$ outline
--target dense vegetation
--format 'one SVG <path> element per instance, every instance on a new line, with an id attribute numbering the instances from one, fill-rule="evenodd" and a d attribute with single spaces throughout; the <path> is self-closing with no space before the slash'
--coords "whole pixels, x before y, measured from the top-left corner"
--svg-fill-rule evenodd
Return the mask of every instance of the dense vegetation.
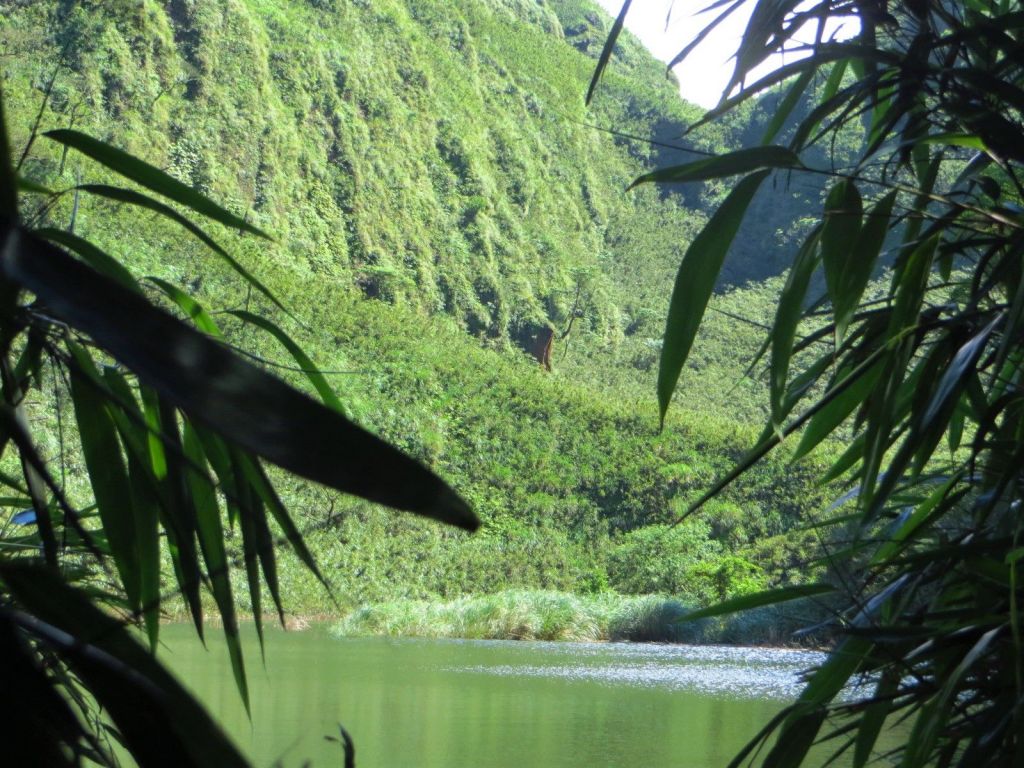
<path id="1" fill-rule="evenodd" d="M 793 578 L 811 534 L 783 537 L 817 501 L 810 468 L 790 472 L 781 461 L 724 497 L 702 521 L 676 533 L 661 528 L 739 456 L 764 412 L 763 385 L 741 375 L 758 328 L 772 317 L 766 290 L 746 287 L 720 297 L 717 316 L 690 362 L 699 375 L 673 429 L 659 437 L 649 393 L 667 298 L 663 288 L 719 186 L 685 199 L 653 188 L 623 195 L 625 184 L 648 163 L 667 161 L 666 149 L 584 127 L 589 120 L 635 136 L 664 138 L 695 117 L 636 43 L 628 41 L 592 112 L 583 110 L 582 92 L 604 38 L 607 20 L 585 4 L 346 5 L 324 9 L 294 3 L 210 3 L 132 6 L 33 3 L 6 9 L 2 21 L 6 97 L 14 148 L 24 147 L 41 106 L 41 129 L 73 126 L 134 151 L 278 237 L 274 244 L 231 238 L 230 249 L 309 326 L 300 328 L 160 216 L 132 220 L 132 241 L 125 241 L 126 211 L 94 197 L 65 195 L 42 208 L 40 222 L 64 227 L 75 209 L 75 229 L 123 261 L 136 276 L 151 275 L 182 287 L 212 310 L 246 307 L 283 322 L 324 370 L 349 415 L 447 477 L 469 500 L 486 525 L 474 539 L 289 483 L 281 489 L 342 607 L 399 597 L 425 598 L 526 586 L 577 591 L 672 592 L 695 605 Z M 26 174 L 54 188 L 110 180 L 103 168 L 40 138 L 25 159 Z M 284 564 L 280 583 L 289 611 L 322 614 L 338 610 L 310 572 Z M 294 364 L 277 340 L 230 315 L 217 319 L 228 340 L 264 358 Z M 572 331 L 556 341 L 554 376 L 539 371 L 520 350 L 547 323 L 561 331 Z M 738 131 L 718 126 L 697 144 L 720 150 Z M 71 464 L 66 482 L 86 498 L 84 466 Z M 47 456 L 60 452 L 55 428 L 45 434 Z M 309 386 L 300 372 L 278 369 L 298 386 Z"/>

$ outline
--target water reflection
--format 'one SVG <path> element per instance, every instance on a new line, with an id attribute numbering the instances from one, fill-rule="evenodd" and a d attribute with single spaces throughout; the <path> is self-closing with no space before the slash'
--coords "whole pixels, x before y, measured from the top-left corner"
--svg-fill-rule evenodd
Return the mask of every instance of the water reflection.
<path id="1" fill-rule="evenodd" d="M 544 656 L 545 664 L 524 663 L 499 665 L 453 666 L 449 671 L 507 676 L 552 677 L 574 680 L 586 680 L 609 685 L 652 686 L 676 691 L 687 690 L 711 696 L 719 695 L 762 700 L 788 700 L 798 695 L 802 686 L 802 675 L 808 668 L 824 661 L 825 654 L 801 651 L 714 646 L 645 645 L 621 644 L 567 646 L 553 643 L 514 643 L 508 650 L 513 654 L 517 648 L 525 656 Z"/>
<path id="2" fill-rule="evenodd" d="M 660 766 L 720 767 L 780 709 L 795 689 L 800 671 L 821 660 L 817 655 L 749 649 L 616 644 L 602 645 L 370 639 L 333 640 L 323 629 L 296 633 L 268 632 L 266 670 L 260 668 L 258 648 L 251 637 L 247 639 L 253 717 L 250 724 L 239 701 L 223 648 L 212 641 L 210 651 L 203 650 L 186 626 L 165 628 L 166 660 L 215 713 L 257 765 L 300 765 L 309 758 L 315 766 L 340 766 L 340 748 L 323 737 L 336 734 L 339 721 L 354 736 L 359 768 L 419 768 L 473 766 L 478 768 Z"/>

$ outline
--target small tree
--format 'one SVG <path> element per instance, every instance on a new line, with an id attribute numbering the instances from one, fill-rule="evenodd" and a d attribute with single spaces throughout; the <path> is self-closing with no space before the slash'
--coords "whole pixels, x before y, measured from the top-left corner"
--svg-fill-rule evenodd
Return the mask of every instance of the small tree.
<path id="1" fill-rule="evenodd" d="M 768 453 L 786 444 L 796 461 L 828 439 L 846 447 L 822 481 L 844 480 L 853 488 L 829 522 L 845 543 L 823 553 L 844 577 L 834 586 L 849 602 L 835 620 L 841 639 L 798 698 L 733 760 L 733 766 L 757 758 L 761 744 L 778 734 L 761 761 L 768 766 L 797 766 L 819 738 L 860 766 L 871 760 L 885 722 L 910 722 L 909 736 L 896 753 L 902 765 L 1019 765 L 1024 758 L 1024 588 L 1020 574 L 1024 551 L 1024 185 L 1024 17 L 1017 3 L 931 0 L 893 4 L 871 0 L 740 0 L 707 7 L 717 14 L 708 29 L 742 8 L 752 11 L 723 101 L 697 124 L 713 121 L 750 99 L 772 91 L 778 101 L 760 145 L 645 174 L 633 184 L 737 178 L 733 188 L 686 253 L 673 291 L 660 363 L 657 396 L 664 416 L 725 256 L 752 199 L 773 173 L 782 188 L 791 175 L 829 176 L 830 186 L 821 216 L 794 255 L 765 349 L 771 416 L 761 438 L 743 461 L 682 516 L 690 515 Z M 861 134 L 860 157 L 848 168 L 812 166 L 810 150 L 851 129 Z M 752 595 L 695 616 L 788 599 L 829 588 L 821 585 Z M 783 50 L 805 56 L 751 83 L 753 69 Z M 594 85 L 608 60 L 630 3 L 626 1 L 599 60 Z M 836 21 L 856 22 L 860 31 L 846 41 L 828 37 Z M 850 698 L 838 695 L 855 677 L 867 681 L 869 693 Z M 676 57 L 682 60 L 703 37 L 702 33 Z M 796 366 L 797 353 L 811 354 L 810 364 Z M 865 298 L 873 281 L 881 298 Z"/>

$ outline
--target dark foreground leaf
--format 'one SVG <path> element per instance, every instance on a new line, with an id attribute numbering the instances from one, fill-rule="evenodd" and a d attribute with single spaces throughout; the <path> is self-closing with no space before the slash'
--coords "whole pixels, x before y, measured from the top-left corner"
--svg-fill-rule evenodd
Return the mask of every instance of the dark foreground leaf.
<path id="1" fill-rule="evenodd" d="M 113 721 L 140 766 L 208 766 L 212 768 L 248 765 L 245 760 L 212 719 L 192 697 L 118 621 L 95 607 L 86 596 L 66 584 L 60 576 L 40 568 L 12 563 L 0 563 L 0 579 L 15 598 L 31 615 L 21 615 L 21 629 L 56 653 L 84 684 Z"/>
<path id="2" fill-rule="evenodd" d="M 755 608 L 833 592 L 836 588 L 826 584 L 811 584 L 779 588 L 742 596 L 728 600 L 710 607 L 691 612 L 680 618 L 678 622 L 687 622 L 710 617 L 729 614 Z"/>
<path id="3" fill-rule="evenodd" d="M 301 476 L 370 500 L 472 530 L 480 524 L 465 502 L 438 477 L 418 463 L 336 412 L 323 406 L 146 301 L 142 297 L 26 232 L 14 230 L 2 251 L 0 274 L 34 292 L 56 315 L 89 336 L 173 404 L 197 421 L 220 433 L 239 446 Z"/>
<path id="4" fill-rule="evenodd" d="M 585 101 L 589 105 L 602 74 L 608 63 L 624 24 L 625 18 L 629 10 L 632 0 L 624 0 L 621 10 L 614 22 L 598 60 L 590 83 Z"/>

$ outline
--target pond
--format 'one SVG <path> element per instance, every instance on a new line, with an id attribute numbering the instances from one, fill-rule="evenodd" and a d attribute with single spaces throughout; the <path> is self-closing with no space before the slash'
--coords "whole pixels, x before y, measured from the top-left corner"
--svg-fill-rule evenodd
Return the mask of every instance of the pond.
<path id="1" fill-rule="evenodd" d="M 248 721 L 234 685 L 219 630 L 208 630 L 210 651 L 202 649 L 189 626 L 163 627 L 161 657 L 209 707 L 257 766 L 298 766 L 311 759 L 313 767 L 342 765 L 340 746 L 324 737 L 337 736 L 339 722 L 353 735 L 358 768 L 545 767 L 677 766 L 720 768 L 799 690 L 799 672 L 822 660 L 819 654 L 785 650 L 633 644 L 596 644 L 398 639 L 336 639 L 322 628 L 299 632 L 268 631 L 264 669 L 251 627 L 245 633 L 253 719 Z"/>

